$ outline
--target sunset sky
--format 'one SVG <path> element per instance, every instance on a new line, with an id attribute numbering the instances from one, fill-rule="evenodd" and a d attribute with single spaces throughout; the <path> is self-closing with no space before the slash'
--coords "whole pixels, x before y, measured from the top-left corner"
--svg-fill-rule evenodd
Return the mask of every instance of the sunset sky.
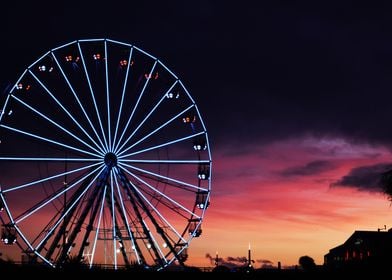
<path id="1" fill-rule="evenodd" d="M 134 44 L 156 56 L 174 71 L 186 85 L 198 106 L 208 131 L 213 162 L 211 202 L 202 225 L 203 234 L 191 242 L 187 264 L 199 266 L 213 266 L 206 254 L 215 257 L 216 251 L 225 262 L 246 256 L 250 244 L 256 268 L 264 264 L 289 266 L 297 264 L 300 256 L 310 255 L 318 265 L 323 263 L 323 256 L 332 248 L 342 243 L 356 230 L 374 230 L 392 227 L 392 214 L 390 202 L 378 186 L 379 174 L 392 168 L 392 132 L 390 121 L 392 98 L 392 23 L 390 7 L 376 4 L 343 3 L 320 5 L 305 0 L 299 4 L 278 2 L 268 3 L 213 1 L 202 0 L 189 3 L 185 1 L 145 1 L 141 3 L 126 1 L 104 6 L 94 1 L 65 2 L 54 7 L 32 3 L 4 3 L 0 24 L 3 38 L 0 48 L 2 55 L 0 85 L 5 90 L 36 58 L 47 50 L 73 40 L 85 38 L 110 38 Z M 0 251 L 6 257 L 8 248 L 0 244 Z"/>

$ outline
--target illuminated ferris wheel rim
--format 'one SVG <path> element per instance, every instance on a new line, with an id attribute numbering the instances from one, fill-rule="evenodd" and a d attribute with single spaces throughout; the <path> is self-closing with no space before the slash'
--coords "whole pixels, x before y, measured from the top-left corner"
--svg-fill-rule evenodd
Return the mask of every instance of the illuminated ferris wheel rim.
<path id="1" fill-rule="evenodd" d="M 102 200 L 90 202 L 103 212 L 105 202 L 111 204 L 114 252 L 118 249 L 114 239 L 119 237 L 115 229 L 118 222 L 115 211 L 119 212 L 126 227 L 138 263 L 145 263 L 142 249 L 136 250 L 137 244 L 133 231 L 127 218 L 127 213 L 122 194 L 134 198 L 133 207 L 136 212 L 144 212 L 164 241 L 164 248 L 169 247 L 169 253 L 163 253 L 153 235 L 149 236 L 150 229 L 146 227 L 138 233 L 148 240 L 144 245 L 149 249 L 153 248 L 160 262 L 156 267 L 160 269 L 177 259 L 188 246 L 192 238 L 200 235 L 202 219 L 209 203 L 211 184 L 211 168 L 212 164 L 207 132 L 199 111 L 192 97 L 177 76 L 157 58 L 133 45 L 109 39 L 83 39 L 64 44 L 45 53 L 25 70 L 7 96 L 0 117 L 0 128 L 8 130 L 20 136 L 31 138 L 39 142 L 56 146 L 84 156 L 82 157 L 41 157 L 1 156 L 0 162 L 67 162 L 88 164 L 72 170 L 12 186 L 2 186 L 0 197 L 10 221 L 5 228 L 15 228 L 30 251 L 52 266 L 59 264 L 44 255 L 44 251 L 41 247 L 55 232 L 59 235 L 57 227 L 65 221 L 70 212 L 68 208 L 75 208 L 82 197 L 90 193 L 93 185 L 100 179 L 106 183 L 100 183 Z M 40 202 L 26 214 L 17 216 L 12 214 L 12 207 L 8 201 L 8 194 L 17 193 L 44 182 L 87 169 L 94 169 L 80 180 Z M 70 205 L 64 206 L 64 212 L 55 225 L 44 229 L 50 232 L 37 244 L 31 241 L 20 224 L 72 189 L 77 187 L 89 177 L 95 177 Z M 77 147 L 16 127 L 8 125 L 8 118 L 13 115 L 13 111 L 7 107 L 11 102 L 16 102 L 69 136 L 81 144 L 83 148 Z M 120 122 L 130 71 L 133 55 L 137 52 L 151 59 L 153 64 L 151 70 L 143 75 L 145 80 L 136 102 L 125 126 L 121 127 Z M 28 91 L 34 86 L 23 82 L 27 75 L 58 105 L 57 109 L 73 120 L 81 134 L 75 135 L 59 122 L 30 104 L 17 94 Z M 89 117 L 77 91 L 73 88 L 74 84 L 68 78 L 63 62 L 59 61 L 57 52 L 76 45 L 80 56 L 73 57 L 69 55 L 65 56 L 65 62 L 69 62 L 83 69 L 97 116 L 98 128 Z M 153 72 L 158 67 L 173 77 L 173 82 L 155 105 L 129 134 L 131 120 L 138 108 L 150 81 L 154 79 L 158 80 L 158 72 Z M 109 44 L 123 47 L 129 51 L 129 58 L 118 61 L 126 73 L 117 118 L 113 118 L 109 72 L 110 48 Z M 88 58 L 82 50 L 89 43 L 104 43 L 104 53 L 95 53 L 91 58 L 105 62 L 106 106 L 98 108 L 93 87 L 95 82 L 91 80 Z M 57 71 L 64 79 L 87 121 L 80 125 L 69 109 L 61 103 L 36 70 L 40 72 L 51 73 Z M 130 142 L 161 104 L 168 100 L 174 100 L 185 95 L 187 106 L 150 131 L 136 141 Z M 192 126 L 192 132 L 182 137 L 169 140 L 159 144 L 133 150 L 179 118 L 184 125 Z M 161 174 L 139 166 L 164 165 L 186 165 L 197 166 L 197 184 Z M 199 156 L 195 159 L 182 158 L 168 159 L 144 159 L 142 155 L 158 149 L 176 148 L 179 144 L 192 140 L 193 149 Z M 183 205 L 151 184 L 148 180 L 163 182 L 168 185 L 172 184 L 187 191 L 193 190 L 195 202 L 192 209 Z M 172 225 L 157 208 L 161 203 L 172 210 L 186 212 L 190 217 L 184 231 L 190 231 L 188 239 Z M 179 242 L 169 242 L 172 238 L 162 233 L 162 223 L 179 237 Z M 146 223 L 142 215 L 137 213 L 130 217 L 142 224 Z M 105 201 L 106 192 L 110 185 L 112 195 L 111 201 Z M 100 227 L 101 213 L 96 224 L 96 243 L 98 238 Z M 52 66 L 40 63 L 49 57 L 53 60 Z M 83 127 L 88 123 L 91 127 L 89 132 Z M 195 129 L 195 122 L 199 122 L 200 130 Z M 176 87 L 180 89 L 181 94 L 172 91 Z M 115 252 L 113 265 L 117 267 Z M 129 177 L 139 183 L 132 183 Z M 204 153 L 204 158 L 200 158 L 200 153 Z M 159 199 L 152 197 L 158 193 Z M 101 108 L 107 114 L 101 114 Z M 139 184 L 145 187 L 138 189 Z M 181 243 L 180 250 L 176 246 Z M 194 114 L 187 114 L 192 110 Z M 157 218 L 162 221 L 158 223 Z"/>

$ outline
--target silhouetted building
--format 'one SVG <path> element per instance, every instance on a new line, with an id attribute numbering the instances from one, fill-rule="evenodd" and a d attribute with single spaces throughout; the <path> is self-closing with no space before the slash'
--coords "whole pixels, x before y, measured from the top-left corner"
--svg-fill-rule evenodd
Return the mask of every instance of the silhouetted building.
<path id="1" fill-rule="evenodd" d="M 329 250 L 329 253 L 324 256 L 324 264 L 329 268 L 338 268 L 356 265 L 362 265 L 381 266 L 391 261 L 392 259 L 392 230 L 390 229 L 387 231 L 355 231 L 343 244 Z"/>

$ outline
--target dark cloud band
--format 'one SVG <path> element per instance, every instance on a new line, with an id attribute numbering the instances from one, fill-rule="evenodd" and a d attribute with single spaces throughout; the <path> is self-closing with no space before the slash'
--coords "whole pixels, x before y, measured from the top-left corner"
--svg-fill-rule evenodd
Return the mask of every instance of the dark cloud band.
<path id="1" fill-rule="evenodd" d="M 392 163 L 380 163 L 378 164 L 366 166 L 362 166 L 351 169 L 349 173 L 341 178 L 335 182 L 331 184 L 331 187 L 349 187 L 364 191 L 379 192 L 383 192 L 383 189 L 381 183 L 382 174 L 392 169 Z"/>

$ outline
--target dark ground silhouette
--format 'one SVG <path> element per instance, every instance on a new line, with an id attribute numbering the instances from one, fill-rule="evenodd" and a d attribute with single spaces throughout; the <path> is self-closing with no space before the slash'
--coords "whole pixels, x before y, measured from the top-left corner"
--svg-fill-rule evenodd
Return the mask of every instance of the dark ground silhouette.
<path id="1" fill-rule="evenodd" d="M 216 269 L 211 272 L 204 272 L 200 269 L 195 267 L 186 267 L 175 271 L 165 270 L 158 272 L 144 269 L 141 267 L 135 267 L 131 269 L 122 269 L 116 270 L 93 268 L 95 269 L 89 269 L 85 267 L 69 267 L 61 269 L 54 269 L 46 266 L 32 265 L 21 265 L 3 261 L 0 264 L 0 275 L 12 275 L 16 280 L 20 276 L 24 277 L 27 275 L 31 278 L 50 279 L 67 276 L 74 277 L 87 277 L 91 279 L 96 276 L 103 277 L 107 279 L 121 277 L 132 277 L 132 275 L 149 274 L 168 276 L 175 279 L 182 279 L 185 277 L 195 278 L 198 274 L 203 279 L 261 279 L 265 280 L 282 279 L 342 279 L 342 277 L 350 279 L 369 277 L 371 279 L 392 272 L 389 264 L 380 262 L 374 263 L 352 263 L 340 268 L 328 268 L 324 266 L 317 266 L 310 270 L 299 269 L 254 269 L 250 271 L 243 269 L 239 269 L 235 272 L 228 269 Z"/>

